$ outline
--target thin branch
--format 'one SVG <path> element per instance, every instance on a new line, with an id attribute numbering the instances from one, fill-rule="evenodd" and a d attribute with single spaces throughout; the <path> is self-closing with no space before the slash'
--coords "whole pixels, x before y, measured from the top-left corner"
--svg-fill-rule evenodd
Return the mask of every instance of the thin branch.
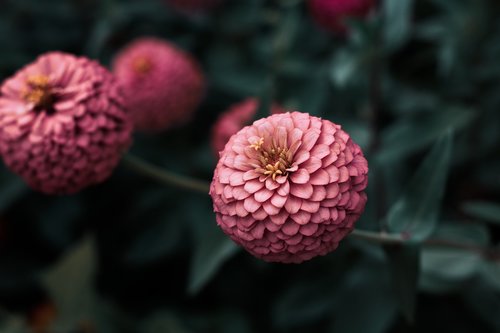
<path id="1" fill-rule="evenodd" d="M 405 240 L 401 236 L 397 235 L 388 234 L 388 233 L 368 231 L 356 229 L 351 232 L 350 237 L 356 238 L 368 241 L 375 243 L 386 244 L 404 244 Z"/>
<path id="2" fill-rule="evenodd" d="M 151 164 L 145 161 L 140 158 L 130 154 L 126 154 L 123 159 L 124 165 L 136 172 L 167 185 L 208 194 L 210 186 L 208 182 L 201 180 L 191 178 L 173 173 Z"/>
<path id="3" fill-rule="evenodd" d="M 159 167 L 153 165 L 145 161 L 138 157 L 128 154 L 123 159 L 125 165 L 132 170 L 169 186 L 173 186 L 188 190 L 192 190 L 206 194 L 209 192 L 209 183 L 202 180 L 194 179 L 167 171 Z M 422 246 L 435 247 L 442 247 L 460 249 L 477 253 L 488 259 L 496 261 L 500 261 L 500 254 L 497 250 L 466 243 L 462 243 L 450 240 L 436 239 L 430 239 L 422 242 Z M 403 245 L 409 241 L 409 238 L 399 234 L 391 234 L 384 232 L 378 232 L 356 229 L 351 232 L 350 237 L 356 238 L 378 244 L 395 245 Z"/>
<path id="4" fill-rule="evenodd" d="M 489 260 L 496 261 L 500 261 L 500 251 L 490 248 L 472 244 L 442 239 L 429 239 L 422 242 L 421 244 L 426 247 L 438 247 L 460 249 L 465 251 L 474 252 L 484 257 Z M 393 245 L 403 245 L 410 240 L 398 234 L 390 234 L 382 232 L 377 232 L 361 230 L 353 230 L 349 237 L 356 238 L 378 244 Z"/>

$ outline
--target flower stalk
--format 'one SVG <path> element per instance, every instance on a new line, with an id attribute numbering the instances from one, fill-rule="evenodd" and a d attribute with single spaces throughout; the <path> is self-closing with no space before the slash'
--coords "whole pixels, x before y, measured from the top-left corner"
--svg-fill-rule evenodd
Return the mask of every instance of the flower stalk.
<path id="1" fill-rule="evenodd" d="M 154 165 L 132 154 L 128 154 L 123 157 L 124 166 L 140 174 L 157 181 L 165 185 L 193 191 L 205 194 L 208 194 L 210 185 L 208 182 L 176 174 Z M 477 253 L 486 259 L 493 261 L 500 261 L 500 251 L 476 245 L 441 239 L 429 239 L 422 242 L 422 245 L 426 247 L 438 247 L 459 249 Z M 371 242 L 376 244 L 391 245 L 403 245 L 410 242 L 410 238 L 399 234 L 390 234 L 386 232 L 381 232 L 355 229 L 350 233 L 349 237 Z"/>
<path id="2" fill-rule="evenodd" d="M 170 172 L 160 167 L 158 167 L 138 157 L 131 154 L 126 154 L 123 158 L 124 165 L 130 169 L 136 172 L 166 185 L 208 194 L 210 186 L 211 185 L 207 182 L 180 175 Z"/>

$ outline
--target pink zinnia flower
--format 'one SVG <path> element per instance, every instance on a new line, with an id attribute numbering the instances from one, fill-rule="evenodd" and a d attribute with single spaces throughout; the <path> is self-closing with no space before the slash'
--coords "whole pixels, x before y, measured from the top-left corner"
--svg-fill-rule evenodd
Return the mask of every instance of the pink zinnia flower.
<path id="1" fill-rule="evenodd" d="M 335 33 L 343 34 L 347 33 L 347 27 L 344 21 L 349 18 L 363 18 L 367 16 L 376 5 L 376 0 L 308 0 L 309 8 L 314 19 L 322 27 Z"/>
<path id="2" fill-rule="evenodd" d="M 123 102 L 116 83 L 111 73 L 97 63 L 86 58 L 57 52 L 52 52 L 39 57 L 34 63 L 30 64 L 5 81 L 1 88 L 0 105 L 0 152 L 7 166 L 22 177 L 31 187 L 46 193 L 74 193 L 90 185 L 101 182 L 109 176 L 130 144 L 131 125 L 123 109 Z"/>
<path id="3" fill-rule="evenodd" d="M 218 224 L 233 240 L 254 255 L 267 261 L 289 263 L 298 263 L 335 250 L 340 240 L 348 234 L 363 211 L 367 198 L 364 192 L 368 179 L 368 165 L 359 146 L 336 124 L 304 113 L 294 112 L 274 115 L 257 121 L 235 134 L 226 145 L 215 170 L 210 192 Z"/>
<path id="4" fill-rule="evenodd" d="M 157 38 L 140 38 L 130 44 L 116 56 L 113 67 L 114 72 L 124 89 L 127 107 L 137 130 L 148 132 L 155 132 L 167 129 L 187 122 L 200 104 L 205 92 L 205 80 L 199 66 L 190 55 L 167 42 Z"/>
<path id="5" fill-rule="evenodd" d="M 236 133 L 242 128 L 252 123 L 259 106 L 259 101 L 255 98 L 249 98 L 244 101 L 230 107 L 227 111 L 222 114 L 214 125 L 212 131 L 212 147 L 216 155 L 223 150 L 230 137 Z M 271 113 L 274 114 L 285 112 L 286 111 L 279 106 L 273 104 L 271 108 Z"/>

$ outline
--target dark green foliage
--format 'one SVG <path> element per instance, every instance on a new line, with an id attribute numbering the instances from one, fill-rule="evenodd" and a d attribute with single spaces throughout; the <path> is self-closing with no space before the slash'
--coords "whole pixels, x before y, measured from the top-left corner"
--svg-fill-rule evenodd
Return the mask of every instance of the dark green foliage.
<path id="1" fill-rule="evenodd" d="M 380 0 L 379 11 L 365 21 L 348 21 L 352 32 L 345 38 L 331 35 L 314 25 L 302 0 L 232 0 L 210 13 L 192 16 L 174 12 L 160 0 L 0 0 L 0 77 L 1 81 L 45 51 L 59 50 L 86 55 L 109 65 L 114 54 L 131 39 L 148 34 L 168 39 L 194 54 L 201 63 L 209 84 L 207 95 L 194 120 L 186 126 L 156 135 L 135 135 L 132 153 L 174 173 L 210 181 L 216 160 L 209 146 L 211 125 L 228 106 L 252 95 L 261 99 L 259 115 L 266 115 L 273 99 L 286 107 L 326 118 L 342 125 L 364 149 L 370 164 L 369 204 L 357 227 L 405 239 L 388 246 L 350 237 L 333 254 L 298 265 L 265 264 L 240 250 L 217 227 L 208 194 L 172 188 L 120 166 L 108 181 L 70 197 L 45 196 L 31 191 L 20 179 L 0 167 L 0 332 L 27 333 L 25 317 L 36 305 L 51 299 L 59 310 L 51 332 L 94 332 L 152 332 L 223 332 L 234 333 L 297 332 L 372 333 L 393 332 L 498 332 L 500 328 L 500 20 L 500 2 L 493 0 Z"/>

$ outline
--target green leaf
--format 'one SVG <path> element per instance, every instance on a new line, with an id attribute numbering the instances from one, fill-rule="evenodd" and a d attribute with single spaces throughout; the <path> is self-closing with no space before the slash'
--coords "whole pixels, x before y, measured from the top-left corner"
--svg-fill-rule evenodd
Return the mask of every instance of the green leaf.
<path id="1" fill-rule="evenodd" d="M 236 254 L 239 249 L 234 242 L 229 239 L 216 224 L 215 215 L 210 207 L 198 201 L 197 206 L 193 206 L 189 209 L 195 242 L 195 248 L 191 264 L 190 270 L 188 292 L 193 295 L 199 292 L 215 275 L 224 262 Z"/>
<path id="2" fill-rule="evenodd" d="M 191 331 L 187 329 L 181 321 L 174 313 L 166 311 L 161 311 L 149 316 L 148 318 L 144 319 L 140 325 L 140 332 L 145 333 L 171 332 L 174 333 L 190 333 Z"/>
<path id="3" fill-rule="evenodd" d="M 286 329 L 306 323 L 312 323 L 323 318 L 330 313 L 335 302 L 334 293 L 335 289 L 326 287 L 331 284 L 332 277 L 330 275 L 327 279 L 322 279 L 313 281 L 301 282 L 295 284 L 282 295 L 278 299 L 273 316 L 274 325 L 281 329 Z"/>
<path id="4" fill-rule="evenodd" d="M 483 261 L 483 264 L 481 268 L 481 275 L 486 282 L 498 291 L 500 291 L 500 261 L 496 261 L 490 260 L 492 261 Z M 496 248 L 499 254 L 497 255 L 500 255 L 500 248 Z"/>
<path id="5" fill-rule="evenodd" d="M 342 88 L 352 84 L 355 80 L 362 66 L 363 60 L 361 56 L 360 51 L 356 50 L 348 49 L 341 49 L 334 56 L 332 65 L 330 71 L 330 76 L 334 84 L 338 87 Z"/>
<path id="6" fill-rule="evenodd" d="M 125 260 L 133 264 L 144 264 L 158 259 L 173 252 L 176 248 L 181 238 L 181 230 L 178 221 L 165 219 L 163 221 L 159 221 L 153 225 L 148 227 L 145 231 L 141 233 L 136 237 L 125 255 Z"/>
<path id="7" fill-rule="evenodd" d="M 358 266 L 345 275 L 344 281 L 337 286 L 336 305 L 333 312 L 334 316 L 334 323 L 329 331 L 333 333 L 380 333 L 387 332 L 396 314 L 396 303 L 391 294 L 389 283 L 389 277 L 382 263 L 374 263 L 364 259 Z"/>
<path id="8" fill-rule="evenodd" d="M 19 178 L 7 172 L 2 170 L 0 173 L 0 213 L 6 209 L 18 199 L 27 192 L 28 189 L 24 182 Z"/>
<path id="9" fill-rule="evenodd" d="M 196 294 L 205 286 L 216 273 L 223 263 L 233 256 L 239 249 L 222 231 L 211 227 L 211 232 L 202 239 L 198 239 L 198 243 L 191 266 L 188 291 L 191 294 Z"/>
<path id="10" fill-rule="evenodd" d="M 384 131 L 383 130 L 381 147 L 376 157 L 376 161 L 384 165 L 393 164 L 398 160 L 411 154 L 425 147 L 434 142 L 452 128 L 455 132 L 471 122 L 474 112 L 470 110 L 461 108 L 445 108 L 445 109 L 418 117 L 409 117 L 396 123 Z"/>
<path id="11" fill-rule="evenodd" d="M 475 277 L 483 269 L 484 261 L 481 254 L 470 249 L 455 248 L 447 246 L 440 246 L 440 243 L 454 242 L 463 244 L 467 246 L 487 246 L 489 238 L 488 229 L 483 225 L 467 224 L 450 223 L 440 225 L 432 237 L 434 242 L 428 245 L 423 249 L 421 257 L 421 274 L 419 283 L 421 288 L 427 291 L 434 292 L 447 292 L 458 289 L 463 286 L 465 282 Z"/>
<path id="12" fill-rule="evenodd" d="M 92 312 L 94 308 L 95 296 L 92 286 L 92 282 L 96 265 L 95 241 L 90 237 L 86 237 L 73 249 L 68 253 L 52 268 L 44 274 L 43 279 L 44 284 L 56 306 L 58 314 L 58 319 L 55 324 L 55 327 L 68 331 L 80 322 L 89 320 L 92 316 Z"/>
<path id="13" fill-rule="evenodd" d="M 265 81 L 262 85 L 262 90 L 259 97 L 259 104 L 255 116 L 254 115 L 255 120 L 268 117 L 272 113 L 270 112 L 273 101 L 273 84 L 271 79 Z"/>
<path id="14" fill-rule="evenodd" d="M 500 320 L 498 319 L 498 315 L 500 307 L 500 295 L 497 293 L 493 293 L 490 289 L 483 285 L 477 284 L 473 284 L 471 287 L 462 289 L 462 296 L 467 307 L 472 310 L 475 314 L 492 328 L 496 332 L 500 332 Z"/>
<path id="15" fill-rule="evenodd" d="M 0 308 L 0 332 L 5 333 L 31 333 L 32 331 L 28 326 L 25 319 L 19 315 L 15 315 Z"/>
<path id="16" fill-rule="evenodd" d="M 463 207 L 464 212 L 473 217 L 493 223 L 500 224 L 500 204 L 482 201 L 472 201 L 464 204 Z"/>
<path id="17" fill-rule="evenodd" d="M 415 241 L 420 241 L 427 238 L 434 230 L 437 220 L 446 183 L 450 161 L 452 148 L 452 134 L 449 132 L 436 143 L 431 151 L 425 158 L 419 167 L 406 190 L 390 209 L 387 217 L 387 221 L 390 231 L 395 232 L 403 233 L 408 237 Z"/>
<path id="18" fill-rule="evenodd" d="M 383 0 L 382 10 L 385 21 L 383 33 L 386 48 L 390 50 L 395 50 L 401 46 L 409 39 L 411 32 L 411 24 L 413 7 L 414 3 L 413 0 Z"/>
<path id="19" fill-rule="evenodd" d="M 77 236 L 76 224 L 83 214 L 83 205 L 79 196 L 66 196 L 50 200 L 45 204 L 43 204 L 43 210 L 38 212 L 40 215 L 39 220 L 36 224 L 37 231 L 55 248 L 64 249 L 70 246 Z"/>
<path id="20" fill-rule="evenodd" d="M 391 109 L 386 111 L 393 112 L 396 116 L 416 114 L 416 113 L 431 112 L 439 107 L 439 100 L 438 96 L 434 94 L 434 92 L 411 87 L 400 80 L 395 80 L 393 81 L 389 80 L 385 83 L 390 86 L 390 91 L 392 91 L 391 102 Z"/>
<path id="21" fill-rule="evenodd" d="M 217 88 L 227 93 L 233 94 L 239 97 L 244 98 L 251 96 L 256 96 L 262 93 L 262 84 L 268 77 L 268 72 L 261 67 L 253 64 L 245 56 L 245 50 L 230 48 L 225 45 L 214 45 L 208 52 L 207 56 L 208 66 L 208 75 L 211 79 L 212 84 Z"/>
<path id="22" fill-rule="evenodd" d="M 401 311 L 405 317 L 410 323 L 414 322 L 415 318 L 416 298 L 420 264 L 420 247 L 415 244 L 406 244 L 404 245 L 385 246 L 385 251 L 389 261 L 391 273 L 393 281 L 393 286 Z"/>
<path id="23" fill-rule="evenodd" d="M 134 265 L 142 265 L 150 263 L 175 252 L 182 241 L 185 224 L 181 222 L 182 215 L 177 208 L 176 201 L 178 194 L 170 189 L 155 188 L 153 189 L 143 190 L 140 196 L 135 200 L 133 205 L 129 209 L 128 217 L 135 227 L 134 231 L 136 235 L 131 240 L 124 255 L 126 263 Z"/>
<path id="24" fill-rule="evenodd" d="M 85 48 L 85 53 L 93 58 L 99 58 L 103 49 L 105 44 L 112 33 L 112 26 L 110 20 L 106 18 L 102 18 L 96 22 L 93 28 L 89 39 L 88 44 Z"/>

